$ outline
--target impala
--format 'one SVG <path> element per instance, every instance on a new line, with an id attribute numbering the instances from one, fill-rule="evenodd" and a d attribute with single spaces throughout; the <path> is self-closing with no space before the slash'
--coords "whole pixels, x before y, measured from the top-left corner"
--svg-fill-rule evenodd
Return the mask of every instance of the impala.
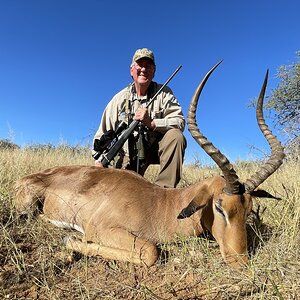
<path id="1" fill-rule="evenodd" d="M 109 168 L 101 168 L 93 166 L 64 166 L 51 168 L 22 178 L 18 181 L 16 191 L 16 207 L 22 213 L 33 211 L 42 203 L 43 218 L 57 226 L 74 229 L 83 233 L 83 239 L 70 238 L 66 239 L 66 248 L 88 255 L 99 255 L 106 259 L 113 259 L 152 266 L 158 258 L 157 244 L 173 240 L 177 236 L 198 236 L 205 231 L 209 231 L 218 243 L 223 259 L 233 267 L 242 265 L 248 262 L 247 245 L 246 220 L 252 209 L 252 197 L 276 198 L 265 191 L 256 188 L 280 167 L 285 156 L 282 145 L 269 129 L 264 120 L 262 108 L 268 75 L 267 71 L 256 108 L 257 122 L 271 149 L 271 155 L 267 162 L 253 175 L 242 184 L 228 159 L 201 133 L 196 123 L 196 108 L 202 90 L 208 78 L 220 63 L 219 61 L 204 77 L 197 88 L 191 101 L 188 113 L 188 129 L 195 140 L 215 162 L 222 172 L 223 176 L 215 176 L 203 180 L 184 188 L 162 188 L 149 182 L 139 175 L 131 171 Z"/>

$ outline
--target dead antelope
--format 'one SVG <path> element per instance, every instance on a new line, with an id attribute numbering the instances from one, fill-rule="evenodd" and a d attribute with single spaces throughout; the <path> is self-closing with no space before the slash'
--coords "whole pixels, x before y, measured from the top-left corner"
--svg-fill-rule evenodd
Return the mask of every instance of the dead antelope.
<path id="1" fill-rule="evenodd" d="M 233 267 L 248 262 L 247 251 L 246 220 L 252 209 L 252 197 L 274 197 L 263 190 L 256 190 L 258 186 L 277 170 L 282 163 L 284 156 L 283 148 L 280 143 L 268 128 L 263 118 L 262 105 L 267 82 L 267 72 L 258 101 L 256 112 L 258 124 L 272 150 L 271 157 L 260 169 L 244 183 L 240 182 L 233 167 L 225 156 L 201 133 L 196 124 L 195 113 L 199 97 L 208 78 L 220 63 L 218 63 L 207 73 L 197 88 L 191 102 L 188 113 L 188 129 L 195 140 L 216 163 L 224 176 L 214 176 L 185 188 L 162 188 L 147 181 L 141 176 L 130 171 L 90 166 L 65 166 L 48 169 L 22 178 L 17 184 L 16 207 L 21 212 L 26 212 L 42 203 L 45 219 L 58 226 L 76 229 L 84 234 L 83 241 L 69 237 L 66 243 L 67 248 L 89 255 L 99 255 L 107 259 L 113 259 L 152 266 L 158 258 L 157 244 L 172 240 L 177 236 L 197 236 L 208 230 L 218 242 L 223 259 Z"/>

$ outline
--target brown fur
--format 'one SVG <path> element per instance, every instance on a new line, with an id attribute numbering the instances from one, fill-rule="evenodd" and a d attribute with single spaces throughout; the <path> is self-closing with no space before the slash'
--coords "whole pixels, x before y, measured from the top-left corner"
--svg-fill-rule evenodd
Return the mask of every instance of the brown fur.
<path id="1" fill-rule="evenodd" d="M 148 182 L 141 176 L 127 170 L 107 169 L 90 166 L 64 166 L 50 169 L 24 177 L 17 183 L 16 206 L 20 212 L 27 212 L 34 209 L 38 201 L 43 202 L 43 209 L 44 217 L 50 221 L 59 221 L 79 226 L 84 232 L 84 241 L 68 240 L 67 247 L 80 251 L 88 255 L 100 255 L 106 258 L 143 263 L 149 266 L 155 262 L 158 256 L 155 244 L 173 240 L 177 236 L 197 236 L 205 230 L 209 230 L 219 243 L 221 252 L 225 260 L 234 265 L 247 261 L 247 250 L 245 221 L 252 208 L 251 196 L 247 194 L 241 195 L 227 195 L 222 192 L 225 185 L 224 179 L 220 176 L 211 177 L 186 188 L 178 189 L 164 189 Z M 201 207 L 189 217 L 178 218 L 179 214 L 190 205 Z M 222 208 L 224 216 L 216 208 L 216 202 Z"/>

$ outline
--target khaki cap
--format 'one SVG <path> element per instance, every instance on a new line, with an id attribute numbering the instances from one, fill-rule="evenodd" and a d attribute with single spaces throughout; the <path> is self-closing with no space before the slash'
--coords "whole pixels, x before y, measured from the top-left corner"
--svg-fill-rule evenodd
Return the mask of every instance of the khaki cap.
<path id="1" fill-rule="evenodd" d="M 142 58 L 146 58 L 151 59 L 154 65 L 155 65 L 155 61 L 153 52 L 150 50 L 146 48 L 140 48 L 142 49 L 137 49 L 135 53 L 134 54 L 132 61 L 133 64 L 135 62 Z"/>

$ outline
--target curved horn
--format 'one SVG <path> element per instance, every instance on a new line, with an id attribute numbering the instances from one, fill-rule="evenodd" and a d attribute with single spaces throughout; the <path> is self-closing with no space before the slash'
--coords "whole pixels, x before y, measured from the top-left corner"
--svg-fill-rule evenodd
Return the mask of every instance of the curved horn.
<path id="1" fill-rule="evenodd" d="M 198 86 L 193 96 L 189 107 L 187 120 L 188 124 L 188 129 L 194 139 L 215 162 L 222 171 L 226 181 L 226 185 L 224 191 L 230 194 L 238 194 L 240 190 L 240 185 L 238 177 L 235 171 L 227 158 L 202 134 L 197 126 L 196 121 L 196 110 L 199 98 L 203 88 L 206 82 L 210 76 L 213 71 L 220 65 L 222 61 L 220 61 L 206 74 Z"/>
<path id="2" fill-rule="evenodd" d="M 256 113 L 257 122 L 261 131 L 262 132 L 271 148 L 272 153 L 271 156 L 265 164 L 253 175 L 245 182 L 245 189 L 247 193 L 251 192 L 256 188 L 272 174 L 277 170 L 282 163 L 285 156 L 283 147 L 277 138 L 272 133 L 269 129 L 265 122 L 263 115 L 263 101 L 267 84 L 268 78 L 268 70 L 267 70 L 264 81 L 258 100 L 257 104 Z"/>

